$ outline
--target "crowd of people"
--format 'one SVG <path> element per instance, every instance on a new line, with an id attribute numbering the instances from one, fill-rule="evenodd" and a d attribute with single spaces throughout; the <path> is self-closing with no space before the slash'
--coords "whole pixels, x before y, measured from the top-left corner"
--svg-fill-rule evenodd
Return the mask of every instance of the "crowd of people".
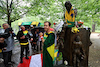
<path id="1" fill-rule="evenodd" d="M 43 63 L 44 67 L 47 67 L 48 64 L 50 65 L 50 67 L 52 67 L 53 64 L 49 62 L 52 62 L 52 59 L 54 59 L 52 58 L 52 55 L 53 54 L 52 51 L 50 52 L 51 49 L 49 48 L 50 46 L 55 46 L 53 45 L 54 44 L 54 38 L 56 37 L 54 35 L 52 31 L 50 31 L 50 26 L 51 26 L 51 23 L 49 22 L 48 21 L 44 22 L 44 30 L 45 30 L 45 32 L 41 32 L 38 28 L 34 31 L 34 34 L 32 34 L 32 30 L 29 29 L 29 30 L 26 29 L 25 26 L 21 26 L 20 28 L 22 29 L 18 31 L 17 35 L 14 34 L 13 29 L 9 26 L 9 24 L 5 23 L 2 25 L 4 29 L 3 36 L 0 35 L 0 61 L 3 61 L 4 60 L 4 65 L 5 65 L 5 67 L 10 67 L 10 64 L 13 63 L 13 61 L 11 61 L 12 51 L 14 49 L 14 37 L 16 37 L 18 40 L 21 47 L 21 50 L 20 50 L 21 52 L 20 52 L 20 63 L 23 63 L 23 57 L 25 57 L 28 60 L 29 58 L 28 58 L 28 52 L 31 52 L 29 51 L 29 41 L 31 44 L 32 47 L 31 47 L 34 53 L 34 51 L 37 51 L 37 52 L 40 51 L 41 53 L 43 53 L 43 58 L 45 59 L 43 60 L 44 63 Z M 24 53 L 24 49 L 25 49 L 25 56 L 24 56 L 23 52 Z M 52 54 L 49 53 L 52 53 Z M 55 51 L 53 50 L 53 51 Z M 3 56 L 1 57 L 1 56 Z M 33 28 L 32 28 L 33 29 Z M 44 44 L 44 45 L 43 45 Z M 53 47 L 54 48 L 54 47 Z M 48 49 L 47 49 L 48 48 Z M 49 58 L 49 59 L 48 59 Z M 49 60 L 49 61 L 48 61 Z"/>

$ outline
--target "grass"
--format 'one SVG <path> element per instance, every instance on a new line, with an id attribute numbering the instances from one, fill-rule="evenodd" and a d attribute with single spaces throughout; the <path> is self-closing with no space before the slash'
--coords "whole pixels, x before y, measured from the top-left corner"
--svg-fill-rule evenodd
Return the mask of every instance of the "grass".
<path id="1" fill-rule="evenodd" d="M 95 30 L 96 33 L 100 33 L 100 30 Z"/>

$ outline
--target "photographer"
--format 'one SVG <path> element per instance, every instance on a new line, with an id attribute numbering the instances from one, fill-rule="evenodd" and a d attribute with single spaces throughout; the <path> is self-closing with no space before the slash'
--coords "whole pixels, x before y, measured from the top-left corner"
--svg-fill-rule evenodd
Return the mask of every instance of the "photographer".
<path id="1" fill-rule="evenodd" d="M 0 53 L 2 53 L 3 48 L 4 50 L 7 49 L 3 47 L 6 47 L 7 45 L 5 42 L 5 38 L 7 37 L 7 33 L 0 33 Z"/>
<path id="2" fill-rule="evenodd" d="M 7 33 L 3 33 L 0 29 L 0 63 L 1 63 L 5 60 L 3 60 L 2 50 L 6 50 L 6 48 L 4 48 L 8 45 L 5 43 L 5 40 L 8 34 Z M 0 65 L 1 67 L 1 64 Z"/>
<path id="3" fill-rule="evenodd" d="M 15 36 L 13 32 L 12 28 L 10 28 L 10 26 L 6 23 L 5 23 L 2 25 L 5 31 L 4 33 L 8 34 L 6 36 L 5 42 L 7 45 L 7 47 L 4 47 L 7 49 L 3 50 L 3 55 L 5 67 L 9 67 L 9 64 L 11 64 L 11 61 L 12 51 L 14 47 L 14 36 Z"/>
<path id="4" fill-rule="evenodd" d="M 6 44 L 4 40 L 6 38 L 3 38 L 0 34 L 0 63 L 1 63 L 5 60 L 3 60 L 2 50 L 6 48 L 3 47 L 6 47 Z M 1 67 L 2 65 L 3 64 L 0 64 Z"/>

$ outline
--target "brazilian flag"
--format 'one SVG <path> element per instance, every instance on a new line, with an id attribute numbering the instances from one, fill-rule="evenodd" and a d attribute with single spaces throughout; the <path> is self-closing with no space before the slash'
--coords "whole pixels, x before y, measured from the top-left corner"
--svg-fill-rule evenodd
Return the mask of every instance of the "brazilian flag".
<path id="1" fill-rule="evenodd" d="M 44 36 L 45 41 L 43 47 L 43 67 L 53 67 L 54 54 L 54 50 L 55 44 L 54 46 L 55 37 L 54 33 L 52 31 L 48 33 L 43 34 L 45 35 Z"/>
<path id="2" fill-rule="evenodd" d="M 75 24 L 75 14 L 73 8 L 71 7 L 69 14 L 67 10 L 66 10 L 65 14 L 65 18 L 66 22 L 68 25 L 68 27 L 73 27 Z"/>

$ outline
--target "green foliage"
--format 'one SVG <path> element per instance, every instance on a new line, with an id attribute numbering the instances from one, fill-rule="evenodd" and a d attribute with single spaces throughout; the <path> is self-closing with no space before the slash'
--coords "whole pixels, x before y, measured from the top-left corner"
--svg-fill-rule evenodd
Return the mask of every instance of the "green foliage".
<path id="1" fill-rule="evenodd" d="M 8 24 L 12 24 L 10 23 L 12 22 L 21 18 L 23 18 L 21 17 L 29 11 L 27 10 L 26 9 L 27 5 L 26 3 L 25 5 L 20 3 L 24 3 L 25 0 L 24 1 L 22 0 L 0 0 L 0 16 L 1 14 L 0 19 L 2 19 L 8 23 Z M 23 7 L 24 5 L 24 9 Z"/>
<path id="2" fill-rule="evenodd" d="M 13 2 L 12 7 L 11 19 L 12 22 L 22 18 L 24 17 L 28 17 L 28 19 L 25 19 L 25 21 L 33 21 L 33 19 L 35 20 L 43 23 L 45 21 L 49 21 L 53 24 L 55 22 L 60 22 L 60 20 L 64 20 L 64 14 L 66 10 L 64 4 L 67 1 L 69 1 L 67 0 L 21 0 L 23 1 L 19 0 L 15 0 L 17 1 Z M 80 20 L 84 22 L 85 25 L 90 27 L 91 28 L 92 28 L 92 24 L 97 23 L 95 24 L 100 25 L 100 0 L 70 0 L 68 0 L 72 3 L 71 4 L 74 6 L 72 7 L 77 9 L 77 13 L 78 13 L 76 17 L 76 21 L 80 21 Z M 0 18 L 2 19 L 5 19 L 7 22 L 7 10 L 6 10 L 7 8 L 0 4 L 1 5 L 0 8 L 0 16 L 1 14 Z M 3 4 L 6 5 L 6 1 L 2 0 L 0 1 L 1 4 L 1 1 L 2 1 Z M 32 17 L 30 20 L 29 16 L 30 17 L 32 16 L 36 17 L 32 19 Z M 39 19 L 34 19 L 37 18 Z M 2 8 L 3 6 L 3 10 Z M 23 4 L 25 5 L 22 5 Z"/>
<path id="3" fill-rule="evenodd" d="M 2 29 L 2 24 L 5 23 L 1 18 L 0 21 L 0 25 Z"/>
<path id="4" fill-rule="evenodd" d="M 32 8 L 30 12 L 29 13 L 30 15 L 37 16 L 42 20 L 46 21 L 45 20 L 51 21 L 52 23 L 57 22 L 59 22 L 60 19 L 64 20 L 64 15 L 66 8 L 65 10 L 64 3 L 67 1 L 65 0 L 54 0 L 56 1 L 52 0 L 36 0 L 35 2 L 35 0 L 31 2 L 31 8 Z M 91 23 L 96 22 L 98 25 L 100 21 L 100 11 L 99 13 L 100 9 L 100 6 L 99 8 L 100 4 L 100 1 L 98 0 L 73 0 L 75 1 L 71 0 L 69 1 L 72 3 L 73 7 L 77 9 L 78 10 L 78 14 L 76 18 L 76 21 L 82 20 L 83 21 L 86 23 Z M 88 21 L 92 20 L 94 20 L 92 22 L 88 22 Z"/>

